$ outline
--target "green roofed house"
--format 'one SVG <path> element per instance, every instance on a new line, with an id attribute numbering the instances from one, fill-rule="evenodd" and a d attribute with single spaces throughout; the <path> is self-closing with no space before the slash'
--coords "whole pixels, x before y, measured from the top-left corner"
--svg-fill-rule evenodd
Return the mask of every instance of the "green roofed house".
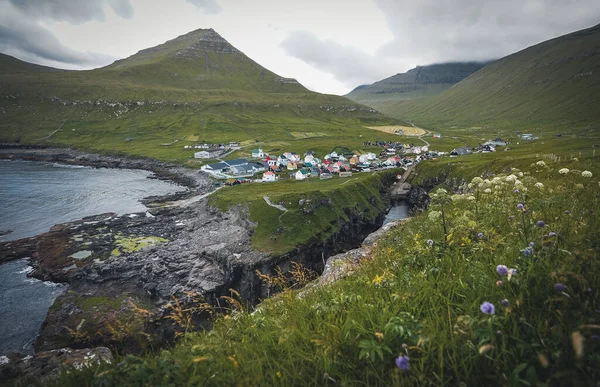
<path id="1" fill-rule="evenodd" d="M 310 175 L 308 171 L 304 169 L 299 169 L 295 174 L 296 181 L 297 180 L 303 180 L 310 176 Z"/>

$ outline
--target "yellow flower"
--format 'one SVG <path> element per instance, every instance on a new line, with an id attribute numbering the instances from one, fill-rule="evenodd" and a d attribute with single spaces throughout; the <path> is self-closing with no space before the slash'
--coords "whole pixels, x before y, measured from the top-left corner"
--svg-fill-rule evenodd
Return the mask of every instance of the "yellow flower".
<path id="1" fill-rule="evenodd" d="M 372 283 L 378 285 L 382 282 L 383 278 L 383 276 L 377 275 L 376 275 L 374 279 L 373 278 Z"/>
<path id="2" fill-rule="evenodd" d="M 278 378 L 281 378 L 282 376 L 281 372 L 279 371 L 278 370 L 276 374 Z"/>

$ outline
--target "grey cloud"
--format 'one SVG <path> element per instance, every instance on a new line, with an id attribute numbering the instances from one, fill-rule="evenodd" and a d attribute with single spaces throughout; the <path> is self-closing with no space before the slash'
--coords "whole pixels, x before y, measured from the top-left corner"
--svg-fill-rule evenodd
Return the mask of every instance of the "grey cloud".
<path id="1" fill-rule="evenodd" d="M 0 13 L 0 52 L 15 56 L 20 59 L 39 64 L 76 68 L 90 68 L 105 65 L 115 60 L 111 56 L 87 52 L 81 52 L 71 49 L 60 42 L 53 33 L 35 23 L 16 17 L 13 12 Z"/>
<path id="2" fill-rule="evenodd" d="M 286 54 L 301 60 L 315 68 L 331 74 L 338 80 L 350 87 L 367 82 L 373 82 L 389 75 L 389 66 L 383 65 L 382 60 L 368 54 L 363 51 L 351 46 L 342 45 L 334 41 L 328 40 L 322 40 L 316 35 L 308 31 L 294 31 L 280 44 Z"/>
<path id="3" fill-rule="evenodd" d="M 222 10 L 221 6 L 218 4 L 217 0 L 185 0 L 188 2 L 196 6 L 201 9 L 203 9 L 206 14 L 217 14 L 221 12 Z"/>
<path id="4" fill-rule="evenodd" d="M 564 34 L 595 25 L 600 21 L 600 2 L 596 0 L 476 0 L 423 0 L 418 2 L 389 0 L 375 0 L 385 15 L 388 25 L 394 36 L 394 40 L 380 49 L 378 54 L 384 56 L 409 58 L 422 64 L 462 60 L 485 60 L 499 58 L 538 43 Z"/>
<path id="5" fill-rule="evenodd" d="M 59 21 L 65 21 L 74 24 L 78 24 L 93 21 L 105 21 L 105 13 L 104 9 L 107 4 L 121 17 L 129 19 L 133 16 L 133 7 L 130 0 L 81 0 L 77 1 L 67 0 L 8 0 L 12 5 L 27 15 L 39 19 L 47 19 Z"/>

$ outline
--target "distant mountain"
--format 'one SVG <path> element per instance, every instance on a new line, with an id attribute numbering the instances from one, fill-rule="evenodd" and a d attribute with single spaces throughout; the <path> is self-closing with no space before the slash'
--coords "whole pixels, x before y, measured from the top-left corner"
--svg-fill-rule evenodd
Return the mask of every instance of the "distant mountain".
<path id="1" fill-rule="evenodd" d="M 379 103 L 393 101 L 401 101 L 425 97 L 441 93 L 480 69 L 488 63 L 472 62 L 457 62 L 453 63 L 436 64 L 425 66 L 419 66 L 410 70 L 405 73 L 400 73 L 372 84 L 370 85 L 361 85 L 345 96 L 355 101 L 376 107 Z"/>
<path id="2" fill-rule="evenodd" d="M 103 68 L 86 71 L 68 71 L 30 64 L 0 53 L 0 142 L 15 141 L 72 145 L 89 150 L 119 152 L 169 159 L 181 159 L 187 157 L 180 149 L 166 148 L 162 145 L 176 140 L 193 142 L 203 140 L 215 142 L 236 141 L 262 141 L 291 140 L 313 136 L 340 138 L 351 128 L 358 131 L 366 124 L 394 122 L 375 110 L 338 96 L 320 94 L 307 89 L 294 79 L 282 77 L 264 68 L 234 47 L 212 29 L 200 29 L 181 36 L 155 47 L 147 49 Z"/>
<path id="3" fill-rule="evenodd" d="M 409 101 L 390 102 L 377 108 L 388 114 L 410 120 L 429 127 L 466 127 L 491 125 L 498 127 L 531 129 L 558 128 L 577 130 L 597 130 L 600 126 L 600 25 L 556 38 L 533 46 L 489 64 L 444 92 L 433 97 Z"/>

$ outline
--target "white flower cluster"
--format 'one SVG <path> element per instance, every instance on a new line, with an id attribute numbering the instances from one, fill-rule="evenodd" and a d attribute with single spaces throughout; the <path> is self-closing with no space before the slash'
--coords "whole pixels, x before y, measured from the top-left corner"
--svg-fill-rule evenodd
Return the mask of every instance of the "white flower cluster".
<path id="1" fill-rule="evenodd" d="M 534 184 L 535 187 L 539 189 L 541 189 L 545 186 L 540 182 L 538 182 Z"/>
<path id="2" fill-rule="evenodd" d="M 591 178 L 593 176 L 592 172 L 586 170 L 581 173 L 582 177 L 589 178 Z"/>
<path id="3" fill-rule="evenodd" d="M 536 165 L 540 167 L 545 167 L 546 165 L 546 163 L 545 162 L 540 160 L 541 161 L 536 162 Z"/>
<path id="4" fill-rule="evenodd" d="M 441 212 L 435 211 L 430 211 L 428 215 L 429 220 L 434 221 L 434 222 L 438 220 L 441 216 Z"/>
<path id="5" fill-rule="evenodd" d="M 515 182 L 517 180 L 517 176 L 513 174 L 512 174 L 508 176 L 504 179 L 508 182 Z"/>
<path id="6" fill-rule="evenodd" d="M 565 168 L 563 168 L 559 170 L 558 173 L 564 175 L 568 174 L 569 173 L 569 169 Z"/>

